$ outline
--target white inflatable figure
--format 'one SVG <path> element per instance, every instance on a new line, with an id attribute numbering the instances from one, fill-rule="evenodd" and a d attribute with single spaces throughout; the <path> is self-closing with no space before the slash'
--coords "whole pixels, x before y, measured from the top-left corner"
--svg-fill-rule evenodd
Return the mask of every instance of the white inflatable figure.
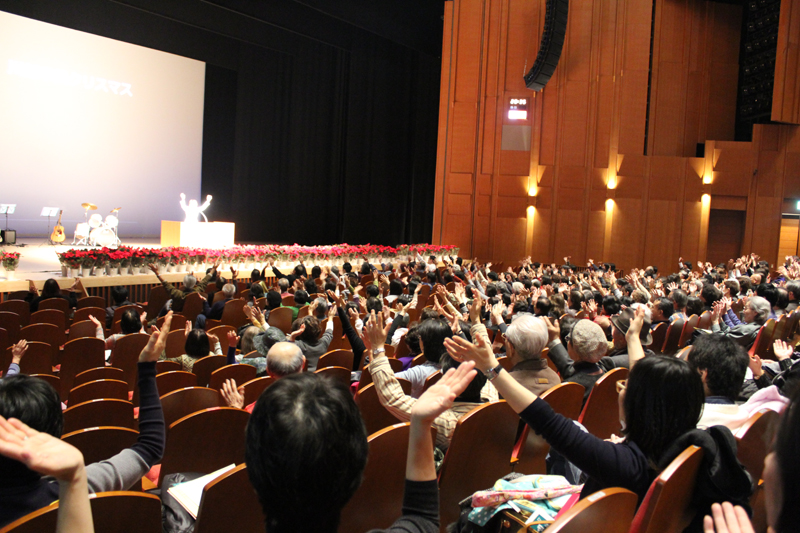
<path id="1" fill-rule="evenodd" d="M 211 195 L 207 195 L 206 200 L 203 204 L 198 206 L 197 200 L 191 199 L 188 205 L 186 204 L 185 199 L 186 197 L 184 193 L 180 193 L 181 202 L 180 200 L 181 208 L 185 211 L 186 215 L 185 222 L 199 222 L 199 217 L 201 214 L 206 223 L 208 220 L 203 212 L 210 204 L 212 197 Z"/>

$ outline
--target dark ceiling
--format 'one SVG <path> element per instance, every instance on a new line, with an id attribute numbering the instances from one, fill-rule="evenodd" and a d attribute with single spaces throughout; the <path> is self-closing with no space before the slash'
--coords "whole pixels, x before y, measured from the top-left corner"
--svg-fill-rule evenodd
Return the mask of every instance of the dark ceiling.
<path id="1" fill-rule="evenodd" d="M 293 0 L 293 2 L 321 12 L 368 31 L 422 52 L 439 57 L 441 54 L 444 4 L 444 0 Z"/>

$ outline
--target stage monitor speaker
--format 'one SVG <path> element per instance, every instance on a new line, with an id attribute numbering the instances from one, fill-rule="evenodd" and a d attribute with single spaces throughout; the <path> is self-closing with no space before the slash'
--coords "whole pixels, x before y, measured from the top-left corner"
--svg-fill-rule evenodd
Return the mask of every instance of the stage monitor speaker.
<path id="1" fill-rule="evenodd" d="M 547 0 L 546 4 L 545 23 L 539 50 L 535 61 L 531 69 L 524 77 L 526 87 L 535 91 L 541 91 L 545 86 L 553 74 L 559 61 L 565 39 L 568 14 L 568 0 Z"/>
<path id="2" fill-rule="evenodd" d="M 16 230 L 0 230 L 0 239 L 2 240 L 2 244 L 16 244 Z"/>

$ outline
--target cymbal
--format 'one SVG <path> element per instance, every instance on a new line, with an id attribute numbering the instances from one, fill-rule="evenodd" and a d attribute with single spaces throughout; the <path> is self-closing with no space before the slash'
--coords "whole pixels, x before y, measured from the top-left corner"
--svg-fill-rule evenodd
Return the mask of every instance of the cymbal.
<path id="1" fill-rule="evenodd" d="M 110 211 L 111 213 L 115 213 L 121 210 L 123 208 L 121 207 L 117 207 L 119 208 L 115 208 Z"/>
<path id="2" fill-rule="evenodd" d="M 86 210 L 96 210 L 98 207 L 94 204 L 90 203 L 86 202 L 88 203 L 82 203 L 81 206 L 83 208 Z"/>

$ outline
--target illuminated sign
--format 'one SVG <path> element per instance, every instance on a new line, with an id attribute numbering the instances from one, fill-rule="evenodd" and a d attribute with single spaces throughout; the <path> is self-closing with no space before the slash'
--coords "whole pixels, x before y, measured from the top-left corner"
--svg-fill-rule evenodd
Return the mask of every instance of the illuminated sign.
<path id="1" fill-rule="evenodd" d="M 527 120 L 528 98 L 510 98 L 509 103 L 508 118 L 511 120 Z"/>

